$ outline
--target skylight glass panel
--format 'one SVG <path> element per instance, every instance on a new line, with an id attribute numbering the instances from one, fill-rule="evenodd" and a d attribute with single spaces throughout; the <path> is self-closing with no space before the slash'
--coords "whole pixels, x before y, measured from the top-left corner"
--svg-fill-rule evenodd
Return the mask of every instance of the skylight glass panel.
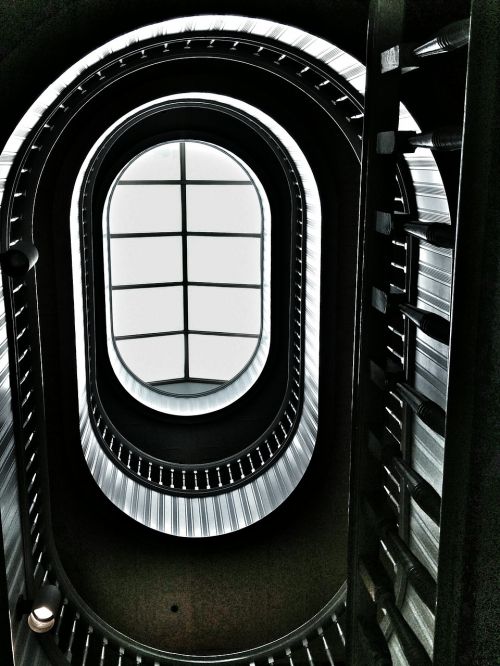
<path id="1" fill-rule="evenodd" d="M 220 237 L 190 236 L 187 244 L 188 268 L 188 277 L 191 282 L 205 282 L 228 283 L 260 285 L 261 281 L 261 241 L 257 238 Z"/>
<path id="2" fill-rule="evenodd" d="M 160 185 L 154 184 L 135 185 L 117 184 L 111 198 L 109 216 L 110 234 L 116 234 L 170 232 L 181 232 L 181 198 L 179 185 Z"/>
<path id="3" fill-rule="evenodd" d="M 235 233 L 261 233 L 261 210 L 258 195 L 254 187 L 250 185 L 195 185 L 189 184 L 187 188 L 187 227 L 188 231 Z"/>
<path id="4" fill-rule="evenodd" d="M 115 337 L 136 334 L 145 335 L 153 333 L 178 331 L 183 329 L 183 292 L 182 287 L 162 287 L 158 288 L 143 288 L 119 290 L 114 290 L 112 297 L 113 330 Z"/>
<path id="5" fill-rule="evenodd" d="M 250 363 L 260 342 L 262 319 L 264 235 L 261 199 L 265 197 L 261 185 L 259 190 L 241 161 L 230 153 L 214 145 L 195 141 L 173 141 L 151 148 L 132 160 L 118 177 L 110 192 L 104 246 L 107 258 L 112 334 L 122 362 L 135 378 L 161 392 L 186 398 L 221 389 L 241 374 Z"/>
<path id="6" fill-rule="evenodd" d="M 202 331 L 251 334 L 259 335 L 261 326 L 261 296 L 260 289 L 194 286 L 190 286 L 188 290 L 189 298 L 189 330 Z"/>
<path id="7" fill-rule="evenodd" d="M 159 145 L 149 150 L 137 157 L 122 173 L 120 177 L 120 181 L 129 180 L 146 180 L 151 181 L 176 180 L 180 180 L 180 161 L 179 156 L 180 144 L 176 142 Z"/>
<path id="8" fill-rule="evenodd" d="M 110 240 L 111 278 L 113 286 L 122 285 L 175 282 L 183 282 L 182 241 L 179 236 L 168 237 L 113 238 Z"/>
<path id="9" fill-rule="evenodd" d="M 247 365 L 256 349 L 259 341 L 255 338 L 224 336 L 196 335 L 189 335 L 190 365 L 190 371 L 193 376 L 204 377 L 212 377 L 219 380 L 230 380 L 243 368 Z"/>
<path id="10" fill-rule="evenodd" d="M 251 183 L 250 179 L 247 173 L 237 161 L 222 150 L 217 150 L 211 145 L 199 142 L 186 142 L 186 176 L 188 180 L 231 181 L 243 181 Z"/>
<path id="11" fill-rule="evenodd" d="M 136 338 L 116 341 L 117 347 L 124 363 L 128 366 L 129 370 L 143 381 L 148 382 L 160 382 L 164 380 L 171 380 L 182 378 L 184 374 L 184 335 L 168 335 L 146 338 Z"/>

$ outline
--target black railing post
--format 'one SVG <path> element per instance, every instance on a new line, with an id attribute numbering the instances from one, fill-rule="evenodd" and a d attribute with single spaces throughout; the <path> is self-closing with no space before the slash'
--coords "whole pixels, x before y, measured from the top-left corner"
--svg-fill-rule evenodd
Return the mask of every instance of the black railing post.
<path id="1" fill-rule="evenodd" d="M 367 452 L 369 424 L 382 422 L 384 413 L 384 392 L 371 380 L 371 360 L 380 358 L 386 349 L 386 329 L 384 320 L 372 305 L 372 288 L 376 286 L 384 288 L 389 285 L 388 268 L 384 258 L 391 255 L 391 239 L 377 232 L 376 211 L 393 211 L 397 187 L 397 154 L 392 151 L 384 152 L 377 143 L 377 136 L 382 133 L 396 133 L 399 125 L 399 71 L 383 73 L 381 53 L 401 41 L 404 9 L 404 0 L 374 0 L 370 5 L 367 38 L 367 71 L 363 138 L 358 249 L 358 281 L 356 311 L 353 404 L 353 434 L 351 456 L 349 523 L 348 590 L 346 625 L 347 659 L 349 664 L 366 665 L 366 653 L 363 647 L 367 641 L 363 627 L 375 627 L 377 622 L 375 609 L 359 576 L 359 557 L 378 558 L 379 539 L 375 531 L 371 529 L 361 509 L 361 494 L 382 487 L 382 466 L 375 466 Z"/>

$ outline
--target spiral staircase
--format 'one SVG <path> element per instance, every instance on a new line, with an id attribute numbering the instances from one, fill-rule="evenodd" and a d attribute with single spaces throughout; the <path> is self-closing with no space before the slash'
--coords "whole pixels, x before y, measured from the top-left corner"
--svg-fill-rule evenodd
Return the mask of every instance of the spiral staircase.
<path id="1" fill-rule="evenodd" d="M 229 663 L 309 665 L 374 664 L 493 664 L 498 662 L 498 604 L 495 599 L 495 445 L 498 440 L 498 231 L 498 149 L 495 140 L 500 34 L 498 3 L 476 0 L 468 10 L 427 11 L 414 2 L 372 0 L 367 18 L 366 55 L 353 43 L 365 65 L 337 45 L 349 40 L 334 29 L 311 28 L 302 5 L 291 29 L 285 16 L 254 19 L 219 12 L 165 20 L 128 33 L 121 18 L 95 49 L 53 82 L 21 118 L 12 113 L 1 161 L 2 292 L 1 296 L 0 571 L 0 655 L 6 666 L 73 664 L 92 666 Z M 272 194 L 273 219 L 271 301 L 275 303 L 268 366 L 244 397 L 213 417 L 188 417 L 187 428 L 173 418 L 154 415 L 125 391 L 105 354 L 100 219 L 106 186 L 123 153 L 152 135 L 163 138 L 211 136 L 226 146 L 237 145 Z M 51 629 L 39 634 L 25 621 L 43 588 L 59 593 Z M 188 461 L 175 453 L 182 438 L 219 443 L 210 460 L 195 450 Z"/>

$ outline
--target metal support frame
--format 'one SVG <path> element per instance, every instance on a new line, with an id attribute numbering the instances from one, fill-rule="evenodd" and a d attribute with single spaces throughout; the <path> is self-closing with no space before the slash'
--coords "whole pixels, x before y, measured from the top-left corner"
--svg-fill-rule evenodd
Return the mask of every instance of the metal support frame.
<path id="1" fill-rule="evenodd" d="M 367 71 L 360 199 L 360 217 L 355 340 L 357 344 L 357 352 L 354 359 L 353 418 L 353 434 L 351 454 L 351 476 L 350 480 L 348 582 L 346 637 L 348 662 L 352 664 L 364 664 L 364 636 L 361 632 L 359 619 L 376 626 L 376 610 L 358 574 L 361 557 L 378 558 L 379 539 L 375 532 L 368 527 L 362 515 L 362 492 L 372 492 L 381 486 L 381 468 L 375 472 L 367 454 L 368 431 L 370 424 L 379 420 L 382 413 L 381 392 L 378 400 L 372 393 L 377 390 L 370 378 L 370 361 L 383 349 L 384 329 L 372 304 L 373 276 L 379 274 L 382 280 L 381 267 L 377 269 L 377 257 L 388 255 L 389 240 L 376 233 L 375 210 L 391 210 L 394 195 L 396 159 L 394 155 L 377 155 L 377 134 L 381 131 L 397 131 L 399 112 L 398 75 L 382 75 L 380 54 L 401 41 L 403 18 L 403 2 L 399 0 L 378 0 L 371 3 L 367 39 Z M 388 20 L 380 21 L 380 4 L 384 4 L 384 15 Z M 387 198 L 386 202 L 380 202 L 379 193 Z"/>

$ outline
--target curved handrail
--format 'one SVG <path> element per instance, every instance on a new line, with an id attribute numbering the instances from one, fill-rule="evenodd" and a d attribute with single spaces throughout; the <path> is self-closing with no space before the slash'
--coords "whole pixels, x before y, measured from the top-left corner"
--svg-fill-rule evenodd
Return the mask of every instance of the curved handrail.
<path id="1" fill-rule="evenodd" d="M 294 254 L 292 264 L 290 306 L 289 370 L 286 391 L 277 414 L 271 424 L 257 440 L 232 456 L 202 465 L 173 463 L 147 454 L 125 438 L 110 420 L 100 399 L 96 378 L 96 355 L 93 287 L 90 210 L 92 185 L 98 172 L 98 164 L 107 152 L 101 148 L 96 156 L 88 165 L 86 178 L 82 188 L 80 215 L 82 246 L 82 275 L 86 301 L 89 306 L 86 315 L 87 374 L 88 398 L 93 428 L 107 454 L 120 469 L 144 485 L 172 494 L 192 496 L 223 492 L 248 483 L 275 462 L 291 442 L 300 418 L 303 391 L 305 311 L 302 295 L 305 291 L 305 273 L 302 269 L 306 260 L 306 210 L 303 204 L 305 196 L 301 180 L 291 157 L 274 138 L 273 149 L 280 160 L 287 175 L 293 209 L 293 242 Z M 242 115 L 247 123 L 251 123 L 269 142 L 272 138 L 253 120 L 231 108 L 231 115 Z"/>

